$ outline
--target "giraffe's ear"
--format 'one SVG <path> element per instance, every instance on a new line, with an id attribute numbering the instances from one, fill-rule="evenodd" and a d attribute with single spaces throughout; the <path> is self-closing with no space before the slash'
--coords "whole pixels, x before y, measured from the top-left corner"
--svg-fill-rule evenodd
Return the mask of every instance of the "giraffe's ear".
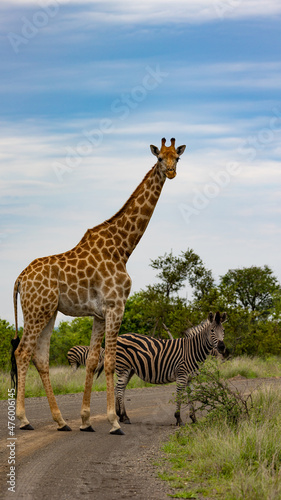
<path id="1" fill-rule="evenodd" d="M 156 156 L 157 158 L 160 153 L 159 149 L 155 146 L 154 145 L 150 145 L 150 147 L 152 154 Z"/>
<path id="2" fill-rule="evenodd" d="M 176 150 L 176 152 L 179 156 L 182 155 L 186 148 L 186 145 L 183 145 L 179 146 Z"/>

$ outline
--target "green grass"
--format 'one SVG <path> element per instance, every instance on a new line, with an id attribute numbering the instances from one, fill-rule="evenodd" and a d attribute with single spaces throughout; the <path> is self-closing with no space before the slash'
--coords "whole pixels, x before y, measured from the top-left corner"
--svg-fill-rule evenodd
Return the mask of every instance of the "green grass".
<path id="1" fill-rule="evenodd" d="M 221 374 L 223 378 L 230 378 L 239 375 L 249 378 L 281 377 L 281 358 L 275 357 L 264 359 L 256 357 L 252 358 L 245 356 L 241 356 L 225 362 L 220 365 Z M 55 394 L 61 394 L 82 392 L 84 389 L 85 371 L 85 367 L 80 367 L 74 374 L 69 366 L 63 366 L 59 367 L 50 367 L 50 377 Z M 26 393 L 26 397 L 46 396 L 39 376 L 32 364 L 27 372 Z M 0 399 L 6 399 L 8 391 L 10 387 L 10 375 L 6 372 L 0 372 Z M 93 391 L 102 391 L 106 390 L 106 386 L 104 374 L 103 373 L 97 381 L 94 377 Z M 128 384 L 128 388 L 134 388 L 151 386 L 151 384 L 147 384 L 139 379 L 135 375 Z"/>
<path id="2" fill-rule="evenodd" d="M 216 413 L 216 418 L 210 418 L 210 414 L 203 418 L 196 424 L 186 426 L 175 433 L 164 446 L 164 458 L 159 466 L 160 470 L 159 474 L 161 478 L 169 482 L 176 491 L 174 498 L 214 499 L 229 500 L 281 500 L 281 391 L 275 388 L 259 390 L 252 394 L 252 405 L 248 416 L 243 414 L 236 425 L 232 424 L 223 414 Z"/>
<path id="3" fill-rule="evenodd" d="M 84 392 L 85 376 L 85 367 L 81 367 L 75 372 L 73 372 L 70 366 L 61 366 L 59 367 L 50 367 L 50 379 L 55 395 L 62 394 Z M 41 380 L 37 371 L 32 364 L 28 369 L 26 381 L 26 397 L 38 397 L 46 395 Z M 7 399 L 8 390 L 11 386 L 9 373 L 0 372 L 0 399 Z M 104 373 L 97 379 L 94 376 L 93 391 L 106 391 L 106 382 Z M 139 388 L 153 386 L 144 382 L 136 376 L 133 376 L 128 385 L 127 388 Z"/>
<path id="4" fill-rule="evenodd" d="M 277 377 L 281 377 L 281 358 L 274 356 L 266 358 L 253 357 L 245 356 L 240 356 L 227 361 L 221 363 L 220 368 L 221 374 L 223 378 L 231 378 L 235 376 L 240 375 L 247 378 L 258 378 Z"/>

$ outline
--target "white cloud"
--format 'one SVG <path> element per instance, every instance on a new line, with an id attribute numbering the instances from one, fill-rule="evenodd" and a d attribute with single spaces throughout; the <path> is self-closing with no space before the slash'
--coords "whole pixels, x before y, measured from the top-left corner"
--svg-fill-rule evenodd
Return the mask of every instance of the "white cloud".
<path id="1" fill-rule="evenodd" d="M 0 92 L 6 93 L 11 91 L 23 93 L 50 91 L 50 85 L 56 82 L 56 91 L 74 91 L 79 88 L 80 93 L 85 91 L 94 96 L 99 95 L 112 95 L 113 100 L 108 110 L 112 115 L 111 105 L 115 99 L 123 99 L 122 94 L 127 93 L 134 102 L 134 93 L 136 88 L 143 87 L 143 100 L 140 101 L 141 105 L 149 96 L 161 93 L 161 87 L 167 91 L 171 86 L 174 92 L 182 92 L 186 95 L 188 91 L 202 91 L 209 92 L 215 90 L 218 95 L 221 89 L 247 91 L 255 89 L 279 89 L 280 81 L 281 63 L 278 61 L 253 63 L 247 62 L 201 64 L 187 65 L 182 62 L 163 62 L 160 56 L 158 61 L 140 58 L 136 61 L 127 60 L 99 61 L 77 64 L 74 66 L 63 66 L 59 67 L 46 64 L 45 69 L 33 67 L 32 80 L 19 61 L 17 69 L 21 74 L 21 79 L 0 82 Z M 148 76 L 150 78 L 149 83 L 154 88 L 148 91 L 142 84 Z M 153 79 L 151 75 L 159 73 L 159 81 Z M 11 71 L 15 70 L 12 63 Z M 135 104 L 139 104 L 136 100 Z"/>
<path id="2" fill-rule="evenodd" d="M 42 2 L 31 0 L 11 0 L 8 5 L 17 8 L 22 7 L 28 7 L 31 18 L 44 9 L 44 6 L 55 5 L 52 12 L 49 16 L 51 22 L 62 10 L 64 14 L 64 26 L 67 21 L 76 25 L 82 21 L 86 29 L 92 27 L 93 23 L 98 26 L 103 25 L 117 25 L 145 23 L 146 26 L 176 23 L 181 25 L 202 23 L 227 19 L 243 19 L 261 17 L 273 17 L 281 14 L 281 6 L 279 0 L 268 0 L 264 2 L 256 0 L 175 0 L 171 3 L 165 3 L 161 0 L 144 0 L 140 2 L 130 2 L 123 0 L 108 0 L 104 2 L 100 0 L 91 0 L 81 5 L 81 10 L 71 10 L 72 5 L 77 8 L 77 0 L 46 0 Z M 46 29 L 59 29 L 48 25 Z M 64 6 L 68 8 L 63 11 Z M 81 32 L 79 36 L 84 36 Z"/>
<path id="3" fill-rule="evenodd" d="M 61 184 L 52 171 L 52 161 L 65 161 L 65 152 L 68 145 L 76 149 L 83 136 L 83 129 L 97 126 L 99 120 L 77 119 L 69 123 L 59 119 L 54 123 L 39 121 L 19 122 L 15 125 L 1 121 L 0 147 L 4 161 L 1 170 L 2 184 L 0 242 L 1 259 L 4 267 L 2 277 L 1 316 L 13 322 L 12 287 L 17 274 L 34 258 L 67 250 L 79 241 L 88 227 L 92 227 L 114 214 L 124 203 L 156 160 L 149 151 L 149 144 L 154 143 L 159 146 L 162 135 L 175 136 L 178 144 L 187 143 L 187 149 L 178 166 L 178 176 L 172 181 L 167 181 L 146 234 L 130 259 L 128 268 L 134 280 L 132 290 L 137 290 L 154 280 L 155 273 L 149 268 L 149 260 L 173 249 L 175 254 L 188 247 L 193 248 L 216 274 L 223 274 L 228 268 L 255 264 L 262 265 L 266 262 L 279 271 L 279 256 L 275 248 L 280 247 L 280 233 L 276 219 L 280 216 L 279 187 L 281 183 L 279 160 L 276 154 L 280 132 L 275 133 L 271 142 L 250 161 L 247 155 L 241 155 L 238 149 L 242 139 L 259 132 L 270 124 L 270 114 L 253 118 L 226 119 L 218 113 L 214 102 L 207 120 L 204 105 L 197 107 L 197 113 L 187 115 L 184 109 L 179 110 L 175 120 L 167 120 L 167 110 L 131 115 L 127 121 L 119 122 L 112 134 L 105 135 L 101 145 L 83 156 L 81 163 L 65 176 Z M 195 190 L 203 190 L 213 179 L 212 174 L 222 171 L 230 160 L 241 164 L 241 171 L 216 197 L 209 200 L 208 206 L 186 224 L 178 207 L 182 204 L 191 205 Z"/>

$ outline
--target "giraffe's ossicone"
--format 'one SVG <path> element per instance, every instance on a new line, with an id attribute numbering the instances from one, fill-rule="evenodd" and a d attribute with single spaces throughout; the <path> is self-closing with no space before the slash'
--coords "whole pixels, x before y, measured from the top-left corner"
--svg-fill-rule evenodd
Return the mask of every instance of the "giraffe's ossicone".
<path id="1" fill-rule="evenodd" d="M 37 259 L 24 269 L 16 280 L 14 288 L 14 299 L 16 334 L 13 344 L 12 358 L 17 360 L 13 372 L 17 372 L 17 413 L 21 429 L 33 429 L 26 417 L 25 410 L 25 382 L 26 374 L 31 358 L 42 380 L 49 403 L 53 418 L 58 423 L 58 430 L 71 430 L 62 417 L 51 386 L 49 375 L 49 355 L 50 339 L 58 311 L 71 316 L 94 316 L 94 322 L 86 368 L 85 388 L 81 411 L 81 431 L 93 431 L 90 422 L 90 401 L 93 375 L 98 363 L 102 339 L 105 334 L 105 360 L 104 364 L 107 388 L 107 415 L 112 427 L 110 433 L 115 434 L 123 434 L 116 416 L 114 400 L 114 375 L 116 356 L 116 342 L 124 311 L 126 301 L 130 292 L 131 280 L 126 269 L 127 261 L 143 234 L 152 215 L 166 178 L 175 178 L 178 158 L 185 151 L 185 146 L 175 147 L 175 139 L 171 139 L 171 145 L 167 147 L 163 138 L 161 149 L 151 145 L 151 151 L 157 158 L 157 162 L 149 172 L 124 205 L 115 215 L 101 224 L 87 231 L 80 242 L 72 249 L 63 253 Z M 19 292 L 24 321 L 23 335 L 18 346 L 17 321 L 17 298 Z"/>

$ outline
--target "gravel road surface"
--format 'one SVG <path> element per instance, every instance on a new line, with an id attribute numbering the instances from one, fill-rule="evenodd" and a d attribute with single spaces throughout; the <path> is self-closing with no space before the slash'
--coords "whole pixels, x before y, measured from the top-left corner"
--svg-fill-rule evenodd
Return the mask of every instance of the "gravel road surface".
<path id="1" fill-rule="evenodd" d="M 35 431 L 20 431 L 17 422 L 15 439 L 8 439 L 8 414 L 7 401 L 0 401 L 0 457 L 1 461 L 0 472 L 0 498 L 7 500 L 75 500 L 79 499 L 108 500 L 136 499 L 141 500 L 167 500 L 172 492 L 168 485 L 157 478 L 157 469 L 153 464 L 159 460 L 161 443 L 168 438 L 169 434 L 175 432 L 174 405 L 171 401 L 175 393 L 175 385 L 126 390 L 126 406 L 132 425 L 122 425 L 125 436 L 113 436 L 109 434 L 110 426 L 106 417 L 106 392 L 93 393 L 91 405 L 92 424 L 96 433 L 84 433 L 79 430 L 82 393 L 76 394 L 57 396 L 59 406 L 66 421 L 72 427 L 72 432 L 57 432 L 56 425 L 53 421 L 46 398 L 30 398 L 26 400 L 27 415 Z M 232 381 L 239 390 L 245 393 L 253 391 L 255 387 L 266 384 L 281 385 L 280 379 L 264 379 L 244 380 L 239 378 Z M 8 491 L 7 474 L 10 470 L 9 459 L 11 447 L 7 447 L 15 441 L 15 459 L 16 463 L 15 478 L 15 492 Z M 183 411 L 183 418 L 187 423 L 186 411 Z"/>

